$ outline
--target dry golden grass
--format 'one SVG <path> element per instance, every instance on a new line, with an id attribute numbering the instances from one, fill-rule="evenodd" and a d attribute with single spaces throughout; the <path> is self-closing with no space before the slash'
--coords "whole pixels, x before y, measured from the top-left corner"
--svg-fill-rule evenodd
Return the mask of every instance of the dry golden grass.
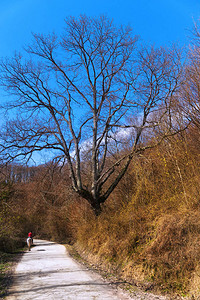
<path id="1" fill-rule="evenodd" d="M 190 295 L 197 299 L 200 295 L 200 175 L 200 147 L 193 137 L 187 134 L 187 138 L 183 137 L 172 139 L 165 145 L 134 159 L 128 173 L 119 184 L 117 188 L 103 206 L 101 215 L 96 217 L 85 200 L 77 198 L 58 172 L 48 173 L 51 179 L 51 185 L 49 178 L 44 176 L 45 168 L 33 181 L 15 188 L 14 198 L 9 199 L 11 205 L 15 201 L 15 212 L 22 222 L 21 233 L 25 234 L 25 229 L 29 226 L 34 226 L 30 228 L 44 238 L 50 238 L 58 241 L 73 242 L 81 255 L 91 262 L 129 282 L 136 283 L 145 288 Z"/>
<path id="2" fill-rule="evenodd" d="M 173 140 L 173 152 L 171 147 L 160 148 L 142 158 L 131 166 L 128 176 L 129 182 L 129 190 L 127 186 L 127 177 L 123 180 L 104 207 L 103 212 L 98 218 L 80 218 L 77 230 L 77 247 L 82 255 L 89 260 L 112 272 L 116 272 L 120 277 L 130 282 L 134 282 L 143 286 L 161 290 L 168 293 L 172 292 L 184 295 L 189 294 L 195 297 L 200 296 L 199 287 L 200 263 L 200 195 L 199 190 L 200 178 L 199 165 L 200 161 L 193 148 L 191 152 L 185 150 L 186 144 L 181 141 L 177 148 Z"/>

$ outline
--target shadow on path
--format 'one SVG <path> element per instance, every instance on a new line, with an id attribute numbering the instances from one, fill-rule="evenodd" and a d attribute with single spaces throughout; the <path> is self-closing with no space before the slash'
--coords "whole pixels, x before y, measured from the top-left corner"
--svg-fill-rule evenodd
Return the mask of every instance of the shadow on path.
<path id="1" fill-rule="evenodd" d="M 9 295 L 16 294 L 21 294 L 29 292 L 34 292 L 41 291 L 49 289 L 54 289 L 66 287 L 70 287 L 85 286 L 108 286 L 112 285 L 109 283 L 89 282 L 82 282 L 78 283 L 78 282 L 76 283 L 66 284 L 60 285 L 56 285 L 46 286 L 38 288 L 34 288 L 20 291 L 14 292 L 10 292 Z M 122 283 L 123 282 L 117 282 L 119 283 L 114 283 L 116 286 Z"/>
<path id="2" fill-rule="evenodd" d="M 117 287 L 124 282 L 120 282 L 110 283 L 106 282 L 98 275 L 94 272 L 76 262 L 68 256 L 65 247 L 62 245 L 51 242 L 38 240 L 34 240 L 34 246 L 30 252 L 26 252 L 22 258 L 16 269 L 16 271 L 13 277 L 13 284 L 9 291 L 7 300 L 30 300 L 39 299 L 44 300 L 49 299 L 71 299 L 75 300 L 76 299 L 80 300 L 85 299 L 89 300 L 92 299 L 112 300 L 131 299 L 128 297 L 118 297 L 118 292 Z"/>

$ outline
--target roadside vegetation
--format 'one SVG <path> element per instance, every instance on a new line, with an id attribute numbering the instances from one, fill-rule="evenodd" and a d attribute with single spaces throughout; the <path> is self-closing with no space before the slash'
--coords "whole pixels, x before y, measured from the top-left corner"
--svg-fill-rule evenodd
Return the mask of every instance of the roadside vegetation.
<path id="1" fill-rule="evenodd" d="M 0 251 L 0 298 L 2 298 L 6 297 L 8 290 L 12 282 L 13 278 L 12 276 L 13 276 L 14 269 L 21 256 L 23 252 L 24 248 L 19 248 L 14 252 Z"/>
<path id="2" fill-rule="evenodd" d="M 183 134 L 172 138 L 159 147 L 135 158 L 133 163 L 115 191 L 103 207 L 101 215 L 97 217 L 84 199 L 78 199 L 70 187 L 66 189 L 63 180 L 68 177 L 64 175 L 67 170 L 62 170 L 52 163 L 32 169 L 13 166 L 12 173 L 21 174 L 24 179 L 12 183 L 12 191 L 6 199 L 9 221 L 3 224 L 10 224 L 11 228 L 5 226 L 1 242 L 1 250 L 13 251 L 14 247 L 11 242 L 16 235 L 26 238 L 27 228 L 32 229 L 35 235 L 45 238 L 72 245 L 83 258 L 100 269 L 111 274 L 115 274 L 128 283 L 142 287 L 143 289 L 183 295 L 199 296 L 200 226 L 200 197 L 199 193 L 200 177 L 200 143 L 196 137 L 199 133 L 199 128 L 191 126 L 189 130 Z M 31 177 L 24 175 L 31 173 Z"/>
<path id="3" fill-rule="evenodd" d="M 7 253 L 3 252 L 0 252 L 0 297 L 3 297 L 6 293 L 7 288 L 8 284 L 8 272 L 9 272 L 11 268 L 11 264 L 10 259 L 11 261 L 11 255 Z"/>
<path id="4" fill-rule="evenodd" d="M 4 272 L 9 255 L 21 247 L 30 229 L 35 236 L 71 245 L 78 255 L 93 265 L 104 271 L 117 276 L 126 282 L 154 292 L 193 297 L 194 300 L 200 298 L 200 135 L 200 71 L 199 67 L 200 55 L 200 35 L 197 26 L 193 33 L 193 45 L 185 57 L 185 65 L 177 48 L 167 49 L 142 48 L 133 59 L 132 55 L 137 39 L 130 38 L 130 31 L 110 29 L 108 19 L 95 19 L 95 29 L 90 36 L 85 29 L 91 26 L 91 19 L 82 16 L 78 21 L 70 18 L 67 24 L 70 33 L 60 46 L 76 59 L 71 69 L 54 60 L 53 52 L 58 46 L 55 36 L 49 37 L 34 35 L 36 45 L 28 47 L 28 53 L 44 58 L 48 63 L 42 72 L 40 64 L 34 66 L 30 63 L 21 64 L 21 56 L 16 56 L 14 60 L 1 63 L 2 81 L 8 89 L 12 86 L 12 96 L 17 96 L 18 102 L 9 104 L 7 109 L 19 108 L 22 114 L 17 116 L 16 120 L 9 120 L 1 132 L 0 153 L 1 157 L 0 180 L 0 248 Z M 39 166 L 26 166 L 16 161 L 20 157 L 30 160 L 35 151 L 50 150 L 60 151 L 56 157 L 47 163 Z M 77 124 L 74 120 L 74 110 L 78 107 L 87 107 Z M 107 38 L 111 43 L 109 48 L 102 38 L 102 28 L 107 30 Z M 138 58 L 137 72 L 133 74 L 129 64 L 129 58 L 133 64 Z M 82 82 L 83 78 L 89 80 L 87 90 Z M 55 78 L 50 78 L 48 69 L 55 73 Z M 71 44 L 71 34 L 78 44 Z M 108 61 L 105 61 L 103 53 L 107 55 Z M 54 83 L 52 90 L 48 85 Z M 125 49 L 128 42 L 129 52 Z M 72 34 L 75 29 L 78 36 Z M 123 93 L 119 94 L 119 86 Z M 84 142 L 88 142 L 86 148 Z"/>

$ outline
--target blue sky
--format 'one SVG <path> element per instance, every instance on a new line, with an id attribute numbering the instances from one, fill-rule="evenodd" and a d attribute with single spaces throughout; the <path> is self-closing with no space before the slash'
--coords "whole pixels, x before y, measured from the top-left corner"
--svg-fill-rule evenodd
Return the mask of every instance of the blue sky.
<path id="1" fill-rule="evenodd" d="M 189 30 L 193 27 L 193 22 L 198 20 L 200 16 L 200 0 L 100 0 L 87 0 L 83 1 L 79 0 L 72 1 L 66 0 L 0 0 L 0 57 L 12 55 L 15 50 L 21 50 L 24 45 L 28 44 L 31 40 L 31 32 L 40 33 L 48 33 L 54 31 L 57 33 L 62 32 L 64 25 L 64 18 L 70 15 L 75 16 L 82 14 L 86 14 L 90 16 L 95 16 L 101 14 L 105 14 L 119 24 L 130 24 L 134 30 L 135 34 L 140 36 L 145 42 L 149 42 L 157 46 L 161 45 L 164 46 L 177 41 L 181 45 L 188 44 L 188 40 Z"/>
<path id="2" fill-rule="evenodd" d="M 130 25 L 133 29 L 135 35 L 139 35 L 144 42 L 148 42 L 157 46 L 163 46 L 178 42 L 181 46 L 188 45 L 189 41 L 188 39 L 189 33 L 193 26 L 193 22 L 200 18 L 200 0 L 100 0 L 76 0 L 72 1 L 66 0 L 0 0 L 0 58 L 6 56 L 12 56 L 15 50 L 21 51 L 23 47 L 31 42 L 32 37 L 31 33 L 50 33 L 54 30 L 57 34 L 62 33 L 64 26 L 64 19 L 68 16 L 78 16 L 81 14 L 85 14 L 89 16 L 95 16 L 104 14 L 113 19 L 115 23 L 119 24 Z M 36 154 L 36 160 L 41 160 Z M 0 102 L 5 99 L 1 97 Z"/>

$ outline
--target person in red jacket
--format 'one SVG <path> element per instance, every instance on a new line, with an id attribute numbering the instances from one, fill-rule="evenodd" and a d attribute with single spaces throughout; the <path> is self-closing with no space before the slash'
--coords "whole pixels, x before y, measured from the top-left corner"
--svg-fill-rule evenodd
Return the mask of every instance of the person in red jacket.
<path id="1" fill-rule="evenodd" d="M 33 245 L 33 241 L 32 232 L 31 230 L 28 234 L 28 237 L 31 238 L 32 242 Z"/>

